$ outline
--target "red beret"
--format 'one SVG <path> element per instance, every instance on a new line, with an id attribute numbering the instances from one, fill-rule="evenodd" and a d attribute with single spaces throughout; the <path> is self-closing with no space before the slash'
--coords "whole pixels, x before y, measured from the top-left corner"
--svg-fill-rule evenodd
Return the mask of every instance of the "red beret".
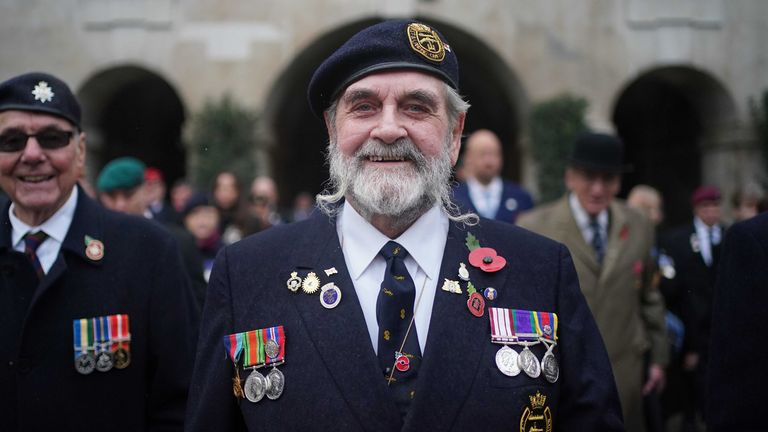
<path id="1" fill-rule="evenodd" d="M 145 181 L 149 182 L 156 181 L 161 181 L 163 180 L 163 176 L 162 171 L 155 167 L 147 167 L 144 173 L 144 177 Z"/>
<path id="2" fill-rule="evenodd" d="M 695 190 L 691 197 L 691 202 L 694 207 L 701 203 L 706 201 L 719 202 L 721 199 L 721 194 L 719 189 L 715 186 L 701 186 Z"/>

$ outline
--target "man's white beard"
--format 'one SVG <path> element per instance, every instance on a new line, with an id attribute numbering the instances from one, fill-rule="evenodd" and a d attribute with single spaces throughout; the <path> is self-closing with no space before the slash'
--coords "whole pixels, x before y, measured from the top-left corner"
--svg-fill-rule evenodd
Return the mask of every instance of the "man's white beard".
<path id="1" fill-rule="evenodd" d="M 450 134 L 443 145 L 443 151 L 434 157 L 426 158 L 417 148 L 410 139 L 405 138 L 387 145 L 377 140 L 369 140 L 351 157 L 343 155 L 334 141 L 329 144 L 330 175 L 332 184 L 338 193 L 342 193 L 366 220 L 371 221 L 374 215 L 385 216 L 392 220 L 396 227 L 408 226 L 437 203 L 443 204 L 449 202 L 451 191 L 449 183 L 452 169 L 449 150 Z M 369 156 L 378 156 L 388 159 L 403 159 L 406 163 L 396 167 L 377 167 L 375 162 L 369 162 Z"/>

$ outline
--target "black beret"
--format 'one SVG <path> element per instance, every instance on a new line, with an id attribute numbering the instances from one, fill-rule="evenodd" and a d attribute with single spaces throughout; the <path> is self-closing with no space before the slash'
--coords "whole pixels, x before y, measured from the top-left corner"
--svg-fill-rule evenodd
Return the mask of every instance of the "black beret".
<path id="1" fill-rule="evenodd" d="M 630 166 L 624 163 L 623 159 L 624 155 L 624 146 L 621 140 L 614 136 L 606 134 L 596 133 L 588 132 L 590 133 L 584 133 L 577 137 L 569 161 L 571 166 L 600 172 L 619 173 L 625 172 L 630 170 Z"/>
<path id="2" fill-rule="evenodd" d="M 81 110 L 79 104 L 67 85 L 59 79 L 49 74 L 38 72 L 31 72 L 10 79 L 0 84 L 0 111 L 15 110 L 45 113 L 64 118 L 80 128 L 81 118 Z"/>
<path id="3" fill-rule="evenodd" d="M 322 63 L 315 72 L 308 87 L 308 98 L 312 111 L 321 119 L 324 111 L 341 91 L 354 82 L 372 73 L 387 70 L 407 69 L 421 71 L 431 74 L 443 80 L 453 88 L 458 90 L 459 78 L 457 58 L 443 36 L 430 26 L 410 20 L 393 20 L 382 22 L 362 30 L 351 38 Z"/>

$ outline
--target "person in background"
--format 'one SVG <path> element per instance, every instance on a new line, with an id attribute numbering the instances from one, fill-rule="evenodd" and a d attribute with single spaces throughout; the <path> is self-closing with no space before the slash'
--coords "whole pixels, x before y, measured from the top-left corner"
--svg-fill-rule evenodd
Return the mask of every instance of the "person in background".
<path id="1" fill-rule="evenodd" d="M 219 228 L 222 238 L 223 245 L 231 244 L 242 239 L 247 232 L 247 224 L 245 220 L 247 216 L 242 197 L 240 183 L 236 175 L 232 172 L 226 171 L 221 171 L 214 179 L 212 191 L 212 199 L 213 203 L 218 210 L 220 218 Z"/>
<path id="2" fill-rule="evenodd" d="M 482 129 L 472 133 L 467 140 L 463 161 L 465 168 L 466 181 L 458 184 L 454 191 L 454 198 L 461 207 L 469 211 L 475 212 L 483 217 L 507 222 L 514 223 L 519 213 L 533 207 L 533 200 L 530 194 L 517 184 L 500 177 L 503 162 L 502 145 L 496 134 L 489 130 Z"/>
<path id="3" fill-rule="evenodd" d="M 182 178 L 175 181 L 171 189 L 170 196 L 170 202 L 173 209 L 179 215 L 179 219 L 175 222 L 181 224 L 181 215 L 187 202 L 195 191 L 191 184 L 188 180 Z"/>
<path id="4" fill-rule="evenodd" d="M 144 174 L 144 185 L 146 192 L 148 203 L 148 209 L 152 214 L 153 219 L 165 224 L 174 223 L 178 221 L 178 215 L 172 206 L 166 200 L 166 196 L 167 188 L 163 173 L 159 168 L 153 167 L 146 167 Z"/>
<path id="5" fill-rule="evenodd" d="M 623 163 L 624 145 L 616 136 L 598 133 L 586 133 L 579 136 L 574 143 L 565 174 L 567 194 L 557 201 L 537 208 L 522 215 L 518 222 L 520 226 L 562 242 L 567 245 L 573 255 L 580 284 L 608 350 L 622 403 L 627 431 L 645 431 L 645 418 L 644 395 L 663 390 L 665 379 L 664 369 L 668 361 L 668 343 L 665 321 L 665 309 L 662 296 L 652 284 L 653 262 L 651 251 L 654 244 L 654 230 L 650 222 L 639 213 L 616 199 L 621 183 L 621 177 L 628 167 Z"/>
<path id="6" fill-rule="evenodd" d="M 176 223 L 157 220 L 154 213 L 150 211 L 149 206 L 150 201 L 147 183 L 146 167 L 144 163 L 134 157 L 122 157 L 110 161 L 102 170 L 97 178 L 97 186 L 101 203 L 110 210 L 142 217 L 153 221 L 161 225 L 172 234 L 179 246 L 181 252 L 185 270 L 190 282 L 198 308 L 202 310 L 207 285 L 203 275 L 203 262 L 192 235 Z"/>
<path id="7" fill-rule="evenodd" d="M 187 202 L 182 214 L 184 227 L 194 236 L 197 248 L 203 259 L 203 271 L 206 282 L 209 280 L 210 275 L 216 255 L 223 244 L 221 240 L 221 235 L 219 231 L 220 217 L 217 207 L 211 203 L 206 193 L 200 192 L 193 194 Z"/>
<path id="8" fill-rule="evenodd" d="M 279 198 L 277 186 L 272 178 L 267 176 L 259 176 L 254 179 L 251 185 L 250 193 L 251 213 L 260 223 L 259 229 L 262 230 L 283 223 L 284 219 L 279 210 Z"/>
<path id="9" fill-rule="evenodd" d="M 761 212 L 760 206 L 765 202 L 765 195 L 761 187 L 754 183 L 750 183 L 741 189 L 736 191 L 732 196 L 731 202 L 732 208 L 732 215 L 733 223 L 752 218 Z"/>
<path id="10" fill-rule="evenodd" d="M 307 192 L 300 192 L 294 200 L 294 204 L 292 214 L 292 222 L 297 222 L 308 219 L 312 213 L 315 208 L 315 204 L 313 196 Z"/>
<path id="11" fill-rule="evenodd" d="M 197 313 L 175 240 L 165 230 L 149 221 L 107 210 L 87 196 L 77 184 L 86 160 L 86 135 L 81 129 L 81 108 L 68 86 L 54 75 L 33 71 L 0 83 L 0 185 L 12 200 L 0 212 L 0 422 L 1 431 L 77 430 L 104 427 L 112 431 L 181 431 L 197 333 Z"/>

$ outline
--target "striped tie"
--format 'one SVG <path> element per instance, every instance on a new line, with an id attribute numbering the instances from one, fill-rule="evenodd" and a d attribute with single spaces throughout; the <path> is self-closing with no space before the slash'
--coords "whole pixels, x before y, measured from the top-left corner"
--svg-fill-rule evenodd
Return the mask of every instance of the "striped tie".
<path id="1" fill-rule="evenodd" d="M 39 279 L 42 279 L 45 273 L 35 251 L 39 248 L 38 247 L 49 237 L 44 231 L 39 231 L 35 233 L 27 233 L 24 237 L 25 248 L 24 252 L 30 261 Z"/>

